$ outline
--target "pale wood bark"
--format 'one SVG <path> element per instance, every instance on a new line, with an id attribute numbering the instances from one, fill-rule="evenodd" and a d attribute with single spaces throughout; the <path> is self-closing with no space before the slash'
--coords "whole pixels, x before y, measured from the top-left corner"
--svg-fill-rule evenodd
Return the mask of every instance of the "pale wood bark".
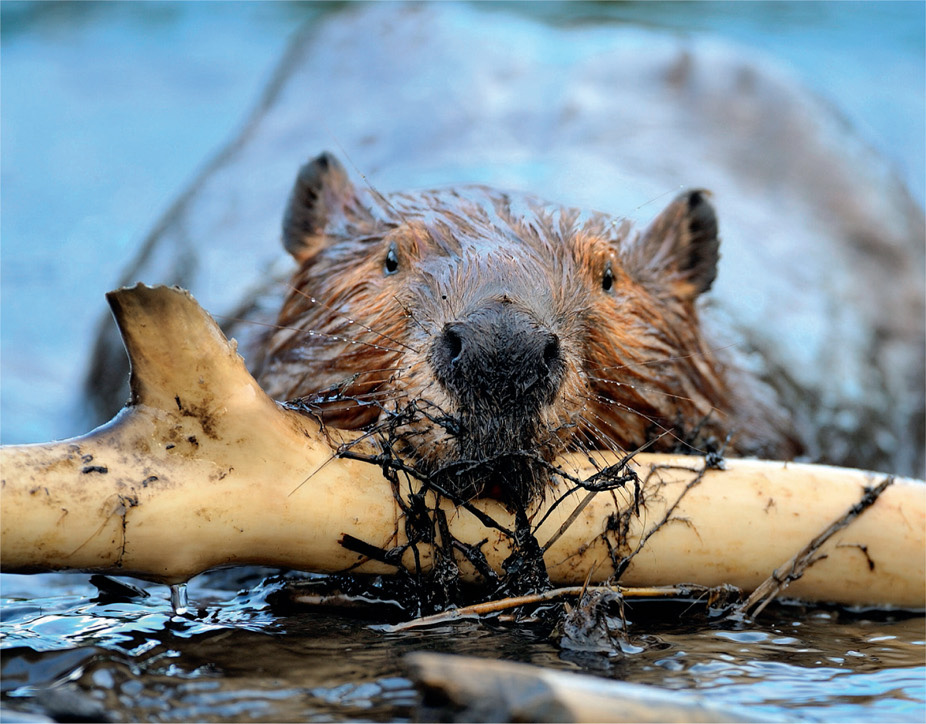
<path id="1" fill-rule="evenodd" d="M 219 328 L 185 291 L 140 286 L 111 293 L 110 300 L 132 362 L 132 401 L 113 421 L 81 437 L 55 443 L 5 447 L 0 454 L 2 521 L 0 565 L 9 572 L 76 570 L 110 572 L 176 584 L 217 565 L 260 564 L 331 573 L 360 563 L 358 571 L 389 572 L 395 568 L 361 557 L 340 544 L 345 534 L 386 549 L 405 542 L 400 508 L 379 466 L 334 457 L 330 441 L 311 419 L 283 408 L 265 396 Z M 752 591 L 861 499 L 884 476 L 853 470 L 765 461 L 727 460 L 725 470 L 706 470 L 700 457 L 637 455 L 632 463 L 643 483 L 640 511 L 633 510 L 633 487 L 595 494 L 563 530 L 586 491 L 577 491 L 545 517 L 549 505 L 567 486 L 552 490 L 532 520 L 546 518 L 535 534 L 542 546 L 555 537 L 544 557 L 553 583 L 564 585 L 607 580 L 617 562 L 630 557 L 621 585 L 730 584 Z M 921 481 L 894 479 L 870 507 L 820 545 L 815 560 L 782 595 L 819 602 L 924 608 L 924 551 L 926 547 L 926 487 Z M 511 549 L 505 534 L 485 527 L 473 513 L 444 502 L 451 534 L 466 544 L 480 543 L 490 565 L 498 571 Z M 587 478 L 597 470 L 584 456 L 565 456 L 557 462 L 576 477 Z M 488 499 L 474 504 L 509 530 L 514 524 L 509 510 Z M 618 456 L 604 452 L 594 455 L 599 466 L 618 463 Z M 628 523 L 623 535 L 608 529 L 617 516 Z M 461 558 L 462 575 L 473 580 L 478 574 Z M 429 550 L 422 548 L 422 563 L 429 565 Z M 400 488 L 416 484 L 400 477 Z M 411 550 L 402 563 L 413 566 Z"/>

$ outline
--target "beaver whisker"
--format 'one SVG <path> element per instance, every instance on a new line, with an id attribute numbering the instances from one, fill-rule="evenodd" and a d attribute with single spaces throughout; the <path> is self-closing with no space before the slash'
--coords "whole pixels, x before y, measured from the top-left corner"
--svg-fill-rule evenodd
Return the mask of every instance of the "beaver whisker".
<path id="1" fill-rule="evenodd" d="M 308 395 L 297 396 L 293 395 L 283 395 L 290 399 L 306 399 L 323 397 L 329 399 L 348 396 L 347 390 L 353 385 L 357 384 L 360 379 L 366 375 L 376 372 L 390 372 L 390 376 L 379 380 L 367 380 L 363 385 L 370 386 L 384 384 L 392 380 L 396 374 L 408 370 L 407 366 L 398 365 L 393 367 L 382 368 L 377 370 L 359 370 L 349 377 L 344 378 L 325 388 L 319 389 Z M 293 388 L 308 387 L 313 371 L 307 368 L 297 379 L 296 383 L 292 385 Z"/>
<path id="2" fill-rule="evenodd" d="M 354 345 L 377 351 L 392 353 L 397 355 L 401 354 L 401 350 L 395 349 L 371 342 L 359 339 L 353 339 L 337 334 L 311 329 L 304 329 L 293 327 L 280 326 L 281 330 L 293 332 L 291 336 L 302 335 L 300 342 L 304 343 L 308 340 L 312 340 L 317 352 L 318 348 L 327 345 Z M 279 339 L 277 345 L 271 350 L 277 360 L 285 362 L 303 361 L 306 355 L 305 348 L 301 346 L 286 348 L 285 343 L 291 341 L 290 339 Z"/>
<path id="3" fill-rule="evenodd" d="M 590 419 L 583 415 L 580 422 L 587 428 L 579 433 L 581 437 L 577 437 L 572 443 L 585 453 L 590 462 L 597 464 L 591 454 L 605 450 L 618 453 L 626 453 L 627 451 L 611 434 L 597 425 Z"/>
<path id="4" fill-rule="evenodd" d="M 392 299 L 403 311 L 406 318 L 412 320 L 426 335 L 430 336 L 432 332 L 426 328 L 410 310 L 408 306 L 401 301 L 396 295 L 393 295 Z"/>
<path id="5" fill-rule="evenodd" d="M 377 405 L 383 414 L 392 417 L 408 415 L 407 409 L 409 397 L 408 393 L 398 390 L 377 390 L 345 396 L 341 399 L 348 401 L 356 401 L 366 404 Z"/>
<path id="6" fill-rule="evenodd" d="M 405 391 L 382 386 L 394 381 L 395 372 L 401 372 L 404 368 L 398 367 L 393 370 L 385 369 L 378 372 L 390 372 L 388 376 L 368 379 L 365 372 L 359 372 L 347 379 L 331 387 L 321 390 L 317 394 L 323 394 L 346 397 L 356 397 L 374 394 L 387 395 L 407 395 Z M 351 386 L 361 385 L 365 388 L 361 391 L 348 391 Z M 362 377 L 364 382 L 359 382 Z"/>
<path id="7" fill-rule="evenodd" d="M 694 402 L 695 398 L 690 396 L 675 394 L 652 384 L 640 383 L 633 383 L 601 377 L 589 376 L 588 380 L 618 387 L 624 387 L 636 390 L 640 390 L 667 398 L 688 402 Z M 710 411 L 721 415 L 725 414 L 723 410 L 713 405 L 709 405 Z"/>
<path id="8" fill-rule="evenodd" d="M 418 352 L 414 348 L 391 336 L 378 331 L 363 323 L 344 315 L 324 302 L 319 301 L 316 297 L 307 294 L 302 290 L 292 284 L 288 284 L 291 291 L 299 295 L 309 302 L 313 305 L 319 306 L 341 318 L 345 322 L 349 325 L 355 325 L 373 334 L 388 340 L 393 343 L 412 352 Z"/>
<path id="9" fill-rule="evenodd" d="M 670 436 L 678 442 L 684 444 L 688 443 L 678 436 L 672 428 L 667 427 L 654 418 L 621 402 L 615 400 L 611 400 L 603 396 L 597 396 L 597 401 L 611 405 L 623 410 L 648 422 L 654 427 L 661 431 L 656 437 L 656 439 L 661 439 L 666 436 Z M 595 412 L 595 418 L 599 421 L 607 424 L 607 420 L 601 415 Z M 621 450 L 621 446 L 612 438 L 610 441 L 616 449 Z M 587 424 L 592 427 L 591 421 L 587 421 Z M 585 398 L 590 400 L 593 398 L 587 397 Z"/>
<path id="10" fill-rule="evenodd" d="M 666 356 L 654 359 L 624 363 L 619 365 L 605 366 L 598 366 L 589 369 L 599 372 L 603 372 L 609 370 L 620 371 L 626 369 L 672 363 L 683 361 L 699 357 L 706 357 L 708 353 L 712 354 L 729 350 L 735 348 L 735 344 L 731 344 L 714 346 L 706 345 L 704 349 L 697 350 L 684 354 Z"/>
<path id="11" fill-rule="evenodd" d="M 378 392 L 373 390 L 365 393 L 348 394 L 341 390 L 332 390 L 327 393 L 321 392 L 290 400 L 284 404 L 291 409 L 311 416 L 324 426 L 328 423 L 343 427 L 342 422 L 346 419 L 355 419 L 359 416 L 371 421 L 382 416 L 391 414 L 389 407 L 391 403 L 401 400 L 406 395 L 386 390 Z"/>
<path id="12" fill-rule="evenodd" d="M 243 324 L 263 327 L 272 329 L 283 330 L 288 330 L 297 333 L 302 330 L 298 327 L 276 324 L 250 319 L 235 316 L 212 313 L 211 316 L 216 319 L 223 320 L 230 322 L 235 322 Z"/>
<path id="13" fill-rule="evenodd" d="M 358 374 L 364 375 L 378 373 L 390 373 L 390 376 L 381 380 L 381 382 L 387 382 L 393 379 L 395 373 L 407 371 L 411 369 L 411 365 L 397 365 L 392 366 L 362 370 Z"/>
<path id="14" fill-rule="evenodd" d="M 407 365 L 401 365 L 398 364 L 390 366 L 370 369 L 359 370 L 343 381 L 332 385 L 325 389 L 336 389 L 344 387 L 347 384 L 353 384 L 359 378 L 379 373 L 389 373 L 385 376 L 378 380 L 367 381 L 367 384 L 382 384 L 393 380 L 396 374 L 408 371 L 411 367 Z"/>
<path id="15" fill-rule="evenodd" d="M 299 400 L 301 404 L 309 406 L 316 406 L 320 415 L 330 414 L 337 410 L 348 409 L 336 407 L 340 405 L 346 405 L 351 403 L 360 408 L 375 408 L 380 415 L 392 415 L 399 406 L 390 404 L 404 400 L 403 396 L 398 395 L 390 396 L 383 395 L 379 396 L 374 393 L 334 397 L 327 399 L 315 399 L 311 398 Z"/>
<path id="16" fill-rule="evenodd" d="M 652 439 L 656 440 L 660 440 L 666 437 L 670 437 L 685 448 L 701 454 L 706 454 L 706 451 L 702 449 L 688 440 L 682 438 L 671 428 L 664 425 L 654 418 L 619 401 L 608 398 L 602 395 L 597 395 L 593 396 L 584 396 L 588 400 L 615 406 L 628 412 L 648 422 L 653 426 L 662 431 Z M 604 417 L 596 414 L 596 418 L 605 423 Z M 651 441 L 647 440 L 642 444 L 646 444 Z"/>
<path id="17" fill-rule="evenodd" d="M 618 442 L 611 438 L 610 434 L 597 426 L 590 420 L 583 416 L 580 421 L 587 429 L 580 429 L 572 441 L 571 449 L 584 453 L 587 460 L 594 465 L 599 464 L 594 455 L 603 455 L 605 451 L 622 453 L 626 452 Z"/>
<path id="18" fill-rule="evenodd" d="M 620 445 L 615 444 L 609 449 L 613 452 L 620 453 L 624 456 L 622 465 L 631 459 L 636 455 L 657 444 L 658 441 L 670 434 L 670 429 L 665 431 L 647 440 L 632 450 L 623 449 Z M 588 460 L 600 470 L 601 470 L 615 466 L 611 465 L 602 465 L 595 461 L 589 456 Z M 585 420 L 586 424 L 590 427 L 595 427 L 591 421 Z M 592 441 L 593 446 L 596 441 Z M 597 474 L 591 477 L 596 477 Z"/>
<path id="19" fill-rule="evenodd" d="M 372 390 L 346 395 L 339 399 L 361 401 L 370 400 L 387 401 L 407 399 L 408 394 L 402 391 L 390 389 L 376 389 Z"/>

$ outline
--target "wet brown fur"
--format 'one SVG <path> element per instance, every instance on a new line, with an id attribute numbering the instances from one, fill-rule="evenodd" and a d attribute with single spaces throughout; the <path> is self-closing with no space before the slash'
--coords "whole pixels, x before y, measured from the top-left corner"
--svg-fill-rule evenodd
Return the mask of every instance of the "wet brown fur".
<path id="1" fill-rule="evenodd" d="M 419 412 L 406 418 L 399 432 L 406 454 L 430 471 L 478 454 L 483 448 L 457 444 L 450 421 L 485 427 L 486 455 L 522 451 L 524 432 L 510 434 L 489 415 L 471 419 L 435 376 L 429 357 L 435 339 L 447 325 L 477 312 L 490 302 L 523 312 L 538 329 L 558 337 L 566 370 L 553 402 L 537 411 L 529 436 L 534 451 L 547 461 L 564 448 L 669 451 L 700 452 L 724 448 L 730 454 L 790 458 L 799 450 L 787 430 L 787 419 L 768 401 L 760 385 L 739 372 L 703 337 L 697 309 L 698 298 L 713 282 L 719 252 L 714 212 L 702 191 L 683 193 L 642 233 L 622 219 L 550 205 L 530 197 L 510 195 L 482 187 L 383 196 L 353 186 L 336 160 L 325 154 L 301 170 L 284 224 L 284 242 L 299 263 L 275 330 L 268 338 L 260 381 L 277 400 L 307 399 L 333 427 L 358 428 L 378 424 L 412 406 Z"/>

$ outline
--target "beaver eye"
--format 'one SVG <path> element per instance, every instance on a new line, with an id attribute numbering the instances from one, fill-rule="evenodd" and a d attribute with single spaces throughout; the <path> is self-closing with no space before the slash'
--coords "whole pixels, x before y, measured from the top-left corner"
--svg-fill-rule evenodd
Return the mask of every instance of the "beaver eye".
<path id="1" fill-rule="evenodd" d="M 384 271 L 386 275 L 390 275 L 394 274 L 398 271 L 399 265 L 395 243 L 392 243 L 388 249 L 384 264 Z"/>
<path id="2" fill-rule="evenodd" d="M 614 276 L 610 261 L 607 264 L 602 277 L 602 289 L 606 292 L 610 292 L 613 286 L 614 280 Z"/>

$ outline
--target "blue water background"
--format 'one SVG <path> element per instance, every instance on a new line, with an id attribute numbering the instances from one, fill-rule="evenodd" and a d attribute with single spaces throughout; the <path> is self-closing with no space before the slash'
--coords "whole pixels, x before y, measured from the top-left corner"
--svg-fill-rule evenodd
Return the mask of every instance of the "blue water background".
<path id="1" fill-rule="evenodd" d="M 1 139 L 0 148 L 0 442 L 31 442 L 85 433 L 74 410 L 97 320 L 106 309 L 103 297 L 167 207 L 241 125 L 297 26 L 342 6 L 283 2 L 203 3 L 51 3 L 3 1 L 0 5 Z M 480 4 L 487 11 L 514 11 L 555 22 L 634 23 L 678 33 L 702 33 L 720 36 L 776 57 L 835 107 L 866 141 L 885 155 L 922 205 L 926 191 L 924 106 L 926 5 L 922 2 L 590 3 Z"/>

